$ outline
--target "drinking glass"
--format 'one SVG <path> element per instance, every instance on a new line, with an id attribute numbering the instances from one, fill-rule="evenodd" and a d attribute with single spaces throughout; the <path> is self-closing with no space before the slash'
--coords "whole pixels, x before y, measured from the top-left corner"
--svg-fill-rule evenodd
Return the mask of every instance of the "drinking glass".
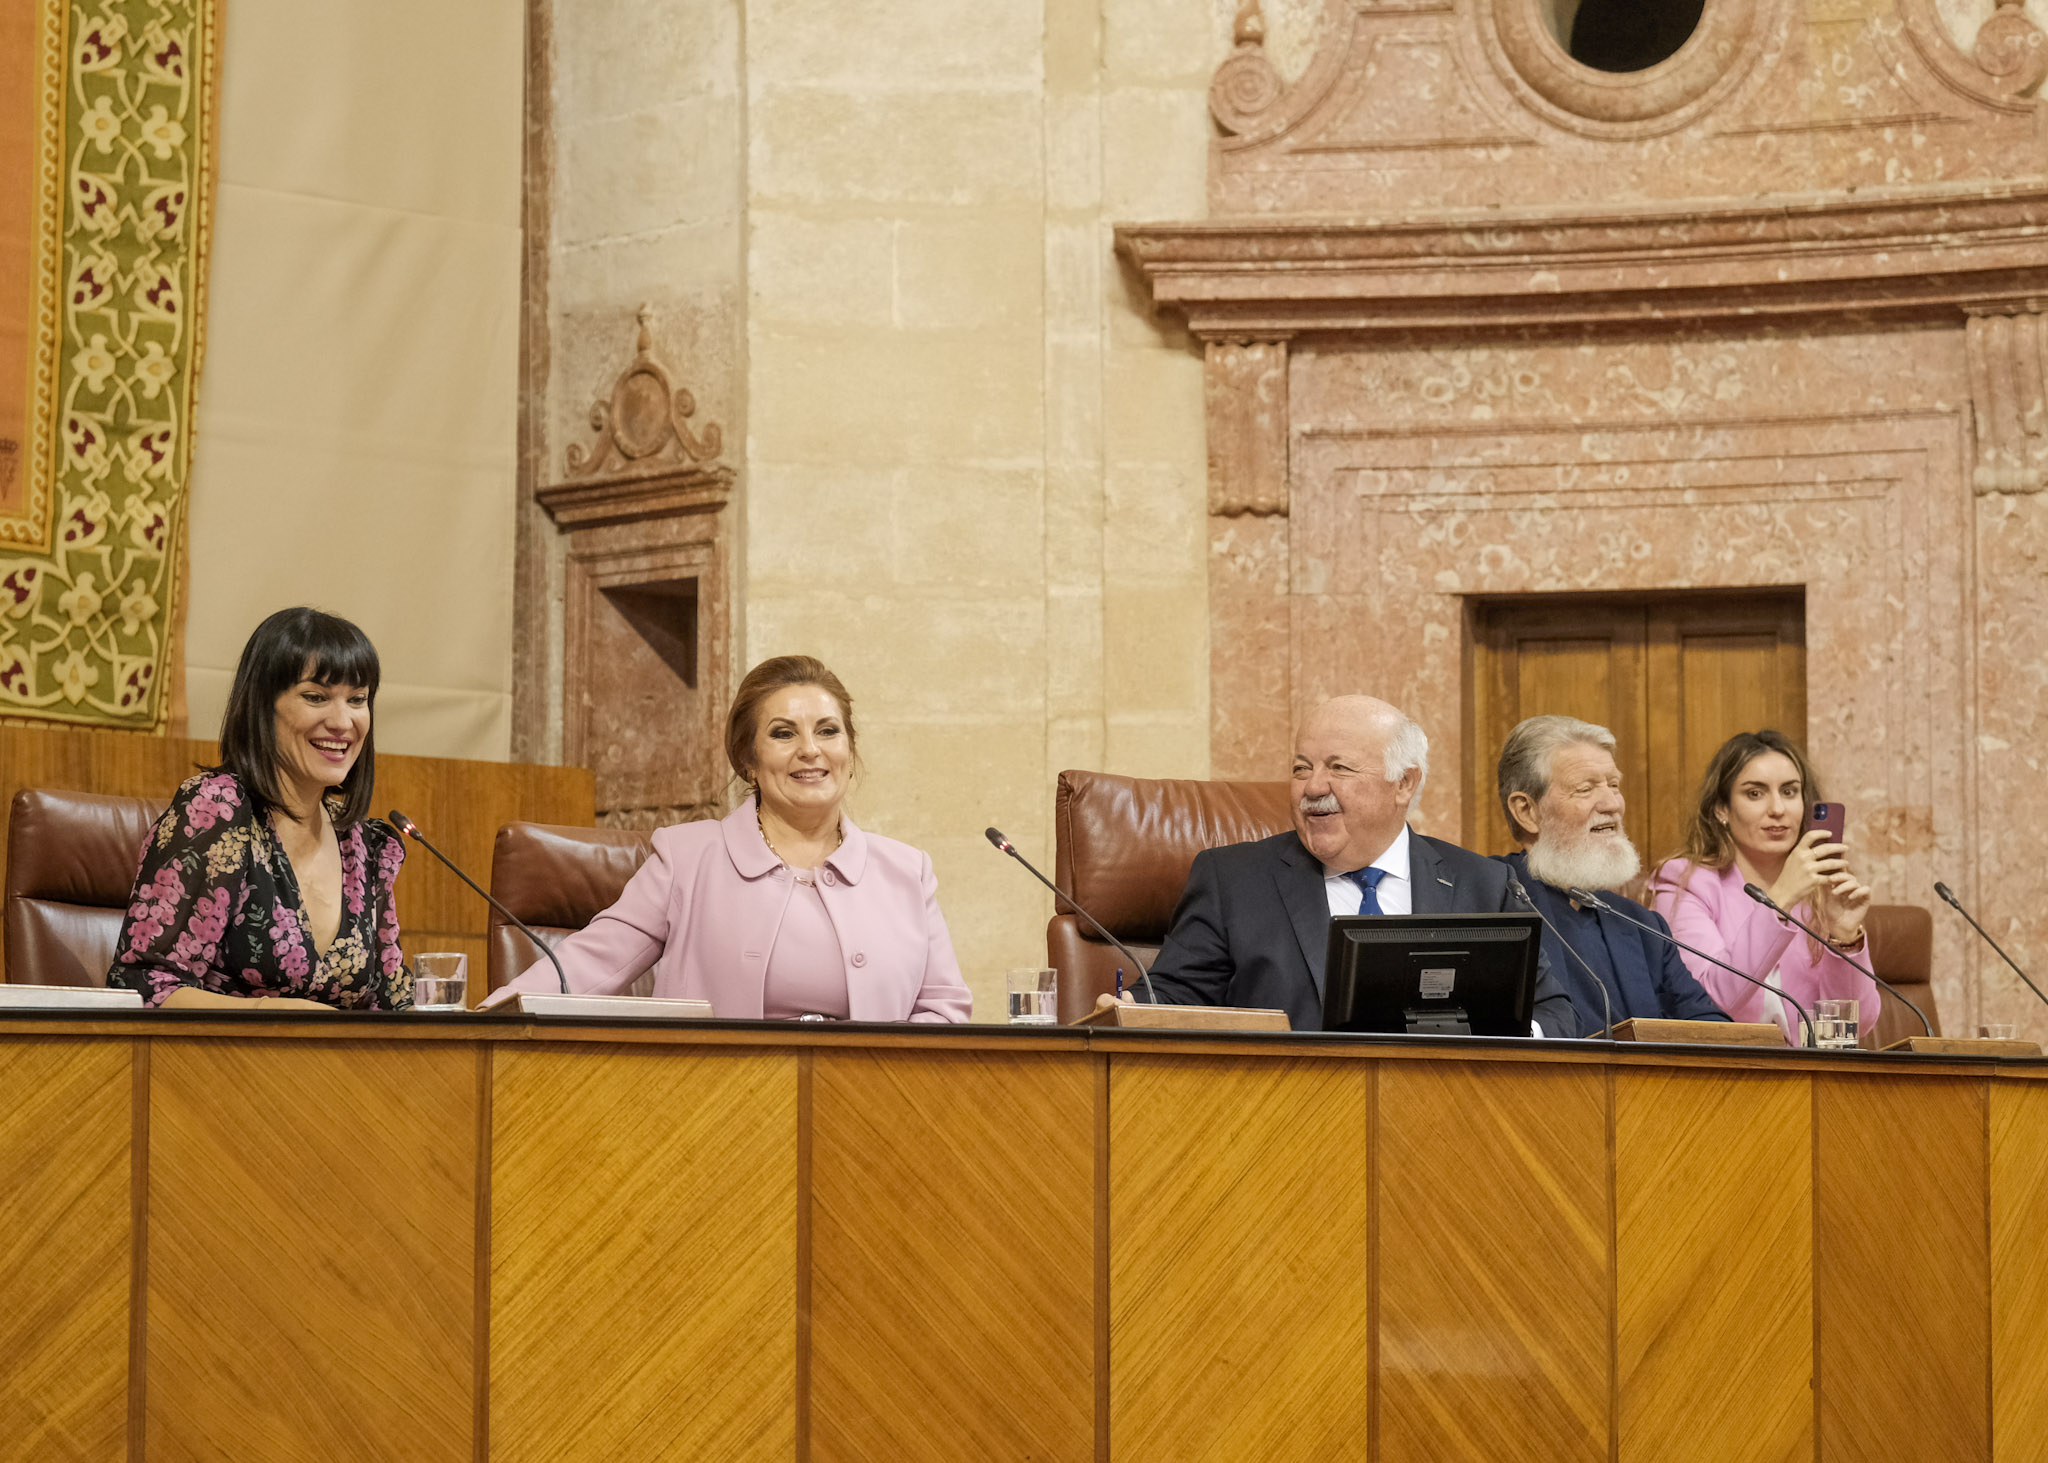
<path id="1" fill-rule="evenodd" d="M 2011 1040 L 2016 1038 L 2017 1023 L 1997 1022 L 1980 1024 L 1978 1028 L 1979 1037 L 1995 1040 Z"/>
<path id="2" fill-rule="evenodd" d="M 1006 983 L 1008 998 L 1008 1018 L 1011 1024 L 1051 1025 L 1057 1022 L 1056 984 L 1057 972 L 1055 968 L 1017 968 L 1006 971 Z"/>
<path id="3" fill-rule="evenodd" d="M 1857 1046 L 1859 1031 L 1859 1001 L 1853 998 L 1820 1000 L 1813 1004 L 1816 1046 L 1826 1049 L 1849 1049 Z"/>
<path id="4" fill-rule="evenodd" d="M 419 953 L 415 958 L 414 1011 L 440 1011 L 465 1009 L 467 954 L 452 952 Z"/>

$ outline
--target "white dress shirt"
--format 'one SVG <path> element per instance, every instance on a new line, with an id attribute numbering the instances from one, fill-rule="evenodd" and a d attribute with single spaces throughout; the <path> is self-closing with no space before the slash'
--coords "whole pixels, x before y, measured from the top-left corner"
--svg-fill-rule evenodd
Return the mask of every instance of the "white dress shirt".
<path id="1" fill-rule="evenodd" d="M 1410 833 L 1405 823 L 1394 841 L 1370 866 L 1385 871 L 1375 890 L 1381 914 L 1406 915 L 1413 912 L 1413 890 L 1410 861 Z M 1363 901 L 1363 889 L 1347 874 L 1326 874 L 1325 883 L 1326 900 L 1332 917 L 1359 915 Z"/>

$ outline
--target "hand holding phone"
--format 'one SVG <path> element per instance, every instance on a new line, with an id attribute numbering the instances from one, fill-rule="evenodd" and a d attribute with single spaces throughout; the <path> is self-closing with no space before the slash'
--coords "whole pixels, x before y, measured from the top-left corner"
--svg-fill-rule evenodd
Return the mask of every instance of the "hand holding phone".
<path id="1" fill-rule="evenodd" d="M 1844 804 L 1832 802 L 1822 802 L 1809 805 L 1804 831 L 1822 831 L 1827 835 L 1825 843 L 1843 843 L 1846 829 L 1846 809 Z"/>

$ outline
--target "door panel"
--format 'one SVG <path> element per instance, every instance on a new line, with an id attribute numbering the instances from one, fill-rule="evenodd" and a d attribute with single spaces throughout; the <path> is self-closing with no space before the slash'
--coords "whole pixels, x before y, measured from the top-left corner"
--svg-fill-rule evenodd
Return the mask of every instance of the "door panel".
<path id="1" fill-rule="evenodd" d="M 1499 750 L 1514 725 L 1530 715 L 1563 714 L 1605 725 L 1617 736 L 1630 831 L 1649 864 L 1677 847 L 1683 813 L 1713 752 L 1735 732 L 1773 726 L 1803 744 L 1805 732 L 1804 600 L 1802 588 L 1660 596 L 1536 595 L 1478 601 L 1473 604 L 1466 703 L 1468 722 L 1464 836 L 1469 847 L 1494 854 L 1516 847 L 1497 799 L 1496 772 Z"/>

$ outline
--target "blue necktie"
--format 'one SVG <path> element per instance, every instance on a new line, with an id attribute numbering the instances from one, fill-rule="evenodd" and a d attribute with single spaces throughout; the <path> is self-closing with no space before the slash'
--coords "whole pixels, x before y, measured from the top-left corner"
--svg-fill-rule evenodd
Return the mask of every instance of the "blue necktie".
<path id="1" fill-rule="evenodd" d="M 1364 915 L 1378 915 L 1383 913 L 1376 894 L 1376 886 L 1388 871 L 1377 867 L 1369 867 L 1348 873 L 1344 877 L 1357 884 L 1363 894 L 1359 914 Z"/>

